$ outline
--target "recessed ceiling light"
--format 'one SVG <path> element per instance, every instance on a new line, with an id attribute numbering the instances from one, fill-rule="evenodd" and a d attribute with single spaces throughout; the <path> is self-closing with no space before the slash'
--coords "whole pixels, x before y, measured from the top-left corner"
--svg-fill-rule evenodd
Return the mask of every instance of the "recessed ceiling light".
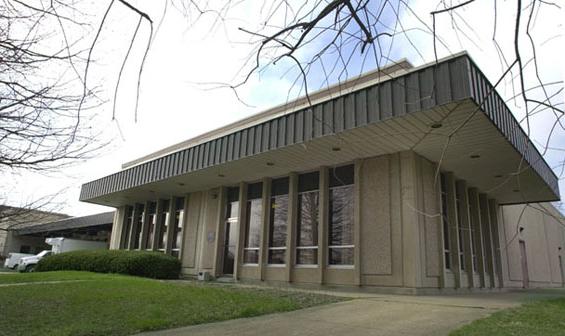
<path id="1" fill-rule="evenodd" d="M 494 178 L 501 178 L 504 176 L 500 174 L 497 175 L 495 175 Z"/>
<path id="2" fill-rule="evenodd" d="M 182 183 L 178 183 L 179 186 L 183 186 L 186 184 Z"/>
<path id="3" fill-rule="evenodd" d="M 341 148 L 339 147 L 332 147 L 332 151 L 336 152 L 341 151 Z"/>
<path id="4" fill-rule="evenodd" d="M 223 174 L 218 174 L 218 177 L 222 177 L 222 178 L 226 176 Z"/>
<path id="5" fill-rule="evenodd" d="M 152 190 L 149 190 L 150 193 L 154 193 L 156 191 Z"/>
<path id="6" fill-rule="evenodd" d="M 276 165 L 272 162 L 267 162 L 266 165 L 269 166 L 273 166 Z"/>
<path id="7" fill-rule="evenodd" d="M 474 155 L 470 155 L 471 160 L 472 159 L 475 159 L 480 158 L 480 155 L 476 154 L 472 154 Z"/>
<path id="8" fill-rule="evenodd" d="M 518 189 L 515 189 L 512 191 L 516 193 L 519 192 L 521 191 Z"/>
<path id="9" fill-rule="evenodd" d="M 434 123 L 429 126 L 433 129 L 437 129 L 442 127 L 442 124 L 438 122 L 439 123 Z"/>

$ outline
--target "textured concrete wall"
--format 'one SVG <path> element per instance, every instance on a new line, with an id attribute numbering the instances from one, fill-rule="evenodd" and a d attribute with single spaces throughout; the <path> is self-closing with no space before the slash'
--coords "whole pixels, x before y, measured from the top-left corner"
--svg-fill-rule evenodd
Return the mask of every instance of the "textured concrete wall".
<path id="1" fill-rule="evenodd" d="M 120 241 L 122 238 L 123 225 L 126 207 L 124 206 L 122 207 L 116 208 L 114 216 L 110 241 L 109 249 L 120 249 Z"/>
<path id="2" fill-rule="evenodd" d="M 505 287 L 523 287 L 523 279 L 520 248 L 519 241 L 525 241 L 526 255 L 530 287 L 561 287 L 563 283 L 559 258 L 565 259 L 564 249 L 565 245 L 565 218 L 549 203 L 536 203 L 538 204 L 504 206 L 500 208 L 502 221 L 501 240 L 506 243 L 500 246 L 503 258 L 503 275 Z"/>

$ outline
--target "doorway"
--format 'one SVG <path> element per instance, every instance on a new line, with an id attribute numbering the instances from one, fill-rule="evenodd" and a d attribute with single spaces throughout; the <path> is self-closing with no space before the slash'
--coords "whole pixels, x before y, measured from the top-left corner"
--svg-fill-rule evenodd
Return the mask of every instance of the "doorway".
<path id="1" fill-rule="evenodd" d="M 235 256 L 236 252 L 236 248 L 238 236 L 238 223 L 239 201 L 228 202 L 227 214 L 227 218 L 225 222 L 224 236 L 223 253 L 223 266 L 222 271 L 223 275 L 233 275 L 234 271 Z"/>
<path id="2" fill-rule="evenodd" d="M 519 241 L 520 249 L 520 257 L 521 261 L 522 273 L 523 288 L 528 288 L 529 286 L 529 276 L 527 260 L 525 241 L 521 240 Z"/>

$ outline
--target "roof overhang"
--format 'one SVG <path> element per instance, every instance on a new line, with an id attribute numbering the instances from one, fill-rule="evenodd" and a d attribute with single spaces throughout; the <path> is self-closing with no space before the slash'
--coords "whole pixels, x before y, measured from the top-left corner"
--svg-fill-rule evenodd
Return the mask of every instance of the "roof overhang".
<path id="1" fill-rule="evenodd" d="M 522 129 L 502 99 L 471 59 L 465 53 L 428 65 L 411 69 L 395 76 L 389 76 L 372 84 L 315 103 L 311 108 L 305 107 L 168 154 L 83 185 L 80 200 L 110 206 L 117 206 L 227 185 L 287 174 L 291 171 L 304 171 L 322 166 L 349 162 L 355 159 L 411 150 L 434 162 L 439 162 L 442 170 L 451 171 L 459 178 L 503 204 L 550 201 L 559 200 L 558 179 Z"/>

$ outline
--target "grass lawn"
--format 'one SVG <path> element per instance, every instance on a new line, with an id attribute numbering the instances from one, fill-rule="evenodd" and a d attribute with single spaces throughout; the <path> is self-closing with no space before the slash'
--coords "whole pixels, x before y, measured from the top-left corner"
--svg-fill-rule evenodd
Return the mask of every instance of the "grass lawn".
<path id="1" fill-rule="evenodd" d="M 558 335 L 565 335 L 565 298 L 557 298 L 559 299 L 545 300 L 528 303 L 516 308 L 499 311 L 488 317 L 483 319 L 477 320 L 457 330 L 450 333 L 450 336 L 485 335 L 518 336 L 522 335 L 527 336 L 541 335 L 545 336 Z"/>
<path id="2" fill-rule="evenodd" d="M 142 331 L 168 328 L 294 310 L 321 304 L 340 301 L 344 299 L 328 296 L 270 289 L 246 289 L 189 282 L 168 282 L 127 276 L 89 273 L 85 272 L 48 272 L 44 273 L 6 274 L 0 275 L 0 335 L 106 335 L 127 335 Z M 41 281 L 68 281 L 60 283 L 33 283 Z M 5 285 L 25 282 L 25 285 Z"/>

